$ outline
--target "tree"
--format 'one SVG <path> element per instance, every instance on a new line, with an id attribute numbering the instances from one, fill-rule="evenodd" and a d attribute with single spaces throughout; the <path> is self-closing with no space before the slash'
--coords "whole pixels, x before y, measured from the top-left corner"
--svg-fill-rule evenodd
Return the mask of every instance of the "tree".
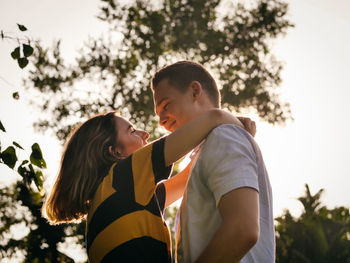
<path id="1" fill-rule="evenodd" d="M 41 194 L 28 187 L 22 182 L 18 182 L 12 187 L 7 187 L 0 189 L 0 235 L 1 239 L 0 246 L 0 254 L 1 258 L 11 258 L 18 253 L 22 253 L 26 256 L 23 262 L 27 263 L 38 262 L 75 262 L 70 257 L 58 251 L 58 244 L 65 241 L 66 238 L 73 236 L 77 238 L 77 243 L 84 244 L 84 224 L 76 224 L 52 226 L 41 216 L 42 196 Z M 22 238 L 14 238 L 12 232 L 15 228 L 22 225 L 26 226 Z"/>
<path id="2" fill-rule="evenodd" d="M 304 210 L 299 218 L 294 218 L 287 209 L 281 217 L 276 218 L 277 223 L 276 230 L 277 236 L 276 241 L 277 247 L 277 251 L 276 255 L 278 263 L 307 262 L 332 263 L 334 262 L 341 263 L 346 263 L 350 262 L 350 216 L 349 209 L 344 207 L 337 207 L 333 209 L 329 209 L 325 206 L 321 206 L 320 199 L 324 189 L 319 190 L 315 195 L 311 195 L 308 185 L 306 185 L 305 195 L 297 199 L 303 204 Z"/>
<path id="3" fill-rule="evenodd" d="M 51 49 L 37 44 L 33 59 L 33 66 L 25 80 L 27 88 L 37 91 L 34 102 L 45 113 L 35 127 L 42 130 L 51 129 L 61 141 L 77 123 L 96 113 L 118 109 L 141 128 L 145 128 L 152 133 L 156 130 L 157 125 L 153 109 L 152 93 L 149 87 L 150 79 L 157 69 L 172 62 L 183 59 L 193 60 L 204 64 L 213 74 L 220 83 L 223 107 L 238 111 L 245 108 L 254 108 L 261 118 L 271 123 L 283 123 L 291 117 L 289 105 L 280 101 L 277 90 L 281 82 L 280 75 L 282 66 L 270 52 L 270 44 L 272 40 L 286 33 L 292 25 L 286 18 L 288 4 L 278 0 L 269 1 L 265 0 L 258 1 L 254 6 L 246 7 L 242 3 L 232 4 L 218 0 L 203 1 L 199 0 L 125 1 L 101 0 L 101 8 L 99 18 L 109 25 L 109 34 L 96 39 L 89 39 L 80 52 L 74 64 L 66 64 L 60 53 L 60 41 L 56 42 Z"/>

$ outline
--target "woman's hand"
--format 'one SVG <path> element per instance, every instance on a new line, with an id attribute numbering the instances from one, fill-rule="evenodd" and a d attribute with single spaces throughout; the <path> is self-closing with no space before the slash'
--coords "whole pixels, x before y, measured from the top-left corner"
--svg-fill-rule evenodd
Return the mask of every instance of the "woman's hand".
<path id="1" fill-rule="evenodd" d="M 220 109 L 216 109 L 216 111 L 219 111 L 220 118 L 218 118 L 219 124 L 229 123 L 234 124 L 244 129 L 254 137 L 256 133 L 256 122 L 247 117 L 236 117 L 230 113 L 224 110 Z"/>
<path id="2" fill-rule="evenodd" d="M 247 117 L 237 117 L 241 122 L 244 126 L 244 129 L 248 132 L 254 137 L 256 133 L 256 125 L 255 121 L 254 121 Z"/>

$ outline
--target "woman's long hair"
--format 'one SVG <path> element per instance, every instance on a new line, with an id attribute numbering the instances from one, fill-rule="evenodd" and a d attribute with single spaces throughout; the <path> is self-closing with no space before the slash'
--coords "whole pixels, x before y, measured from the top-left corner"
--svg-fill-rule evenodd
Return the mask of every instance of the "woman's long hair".
<path id="1" fill-rule="evenodd" d="M 75 129 L 71 134 L 70 138 L 67 142 L 62 157 L 59 173 L 50 195 L 46 200 L 43 206 L 43 214 L 51 224 L 55 224 L 71 222 L 79 222 L 88 213 L 89 205 L 98 186 L 108 171 L 110 167 L 116 160 L 115 156 L 109 153 L 109 146 L 116 147 L 117 141 L 116 112 L 111 112 L 104 115 L 99 115 L 91 118 Z"/>

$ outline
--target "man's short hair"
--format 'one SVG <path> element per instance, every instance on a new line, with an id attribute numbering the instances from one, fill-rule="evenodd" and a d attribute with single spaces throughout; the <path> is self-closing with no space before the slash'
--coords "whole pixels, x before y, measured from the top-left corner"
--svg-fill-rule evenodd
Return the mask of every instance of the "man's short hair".
<path id="1" fill-rule="evenodd" d="M 173 64 L 164 67 L 157 71 L 153 77 L 151 85 L 153 90 L 155 90 L 157 86 L 162 80 L 167 79 L 171 85 L 172 85 L 180 91 L 185 92 L 192 81 L 197 81 L 201 84 L 209 99 L 215 107 L 220 108 L 220 94 L 217 87 L 216 83 L 214 79 L 206 69 L 200 64 L 195 62 L 189 61 L 180 61 Z"/>

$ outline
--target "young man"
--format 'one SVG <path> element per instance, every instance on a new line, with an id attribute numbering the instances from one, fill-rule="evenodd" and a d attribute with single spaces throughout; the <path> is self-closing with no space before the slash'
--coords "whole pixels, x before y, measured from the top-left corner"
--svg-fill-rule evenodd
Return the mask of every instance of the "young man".
<path id="1" fill-rule="evenodd" d="M 268 176 L 260 151 L 252 136 L 238 126 L 232 125 L 221 125 L 213 130 L 206 140 L 195 153 L 197 161 L 194 165 L 190 176 L 180 209 L 180 217 L 176 240 L 176 256 L 177 262 L 261 262 L 267 263 L 274 262 L 275 246 L 272 205 L 272 194 Z M 154 92 L 155 111 L 159 117 L 160 125 L 172 132 L 200 114 L 210 109 L 220 107 L 220 95 L 215 82 L 211 75 L 199 64 L 188 61 L 181 61 L 159 70 L 152 79 L 152 88 Z"/>

